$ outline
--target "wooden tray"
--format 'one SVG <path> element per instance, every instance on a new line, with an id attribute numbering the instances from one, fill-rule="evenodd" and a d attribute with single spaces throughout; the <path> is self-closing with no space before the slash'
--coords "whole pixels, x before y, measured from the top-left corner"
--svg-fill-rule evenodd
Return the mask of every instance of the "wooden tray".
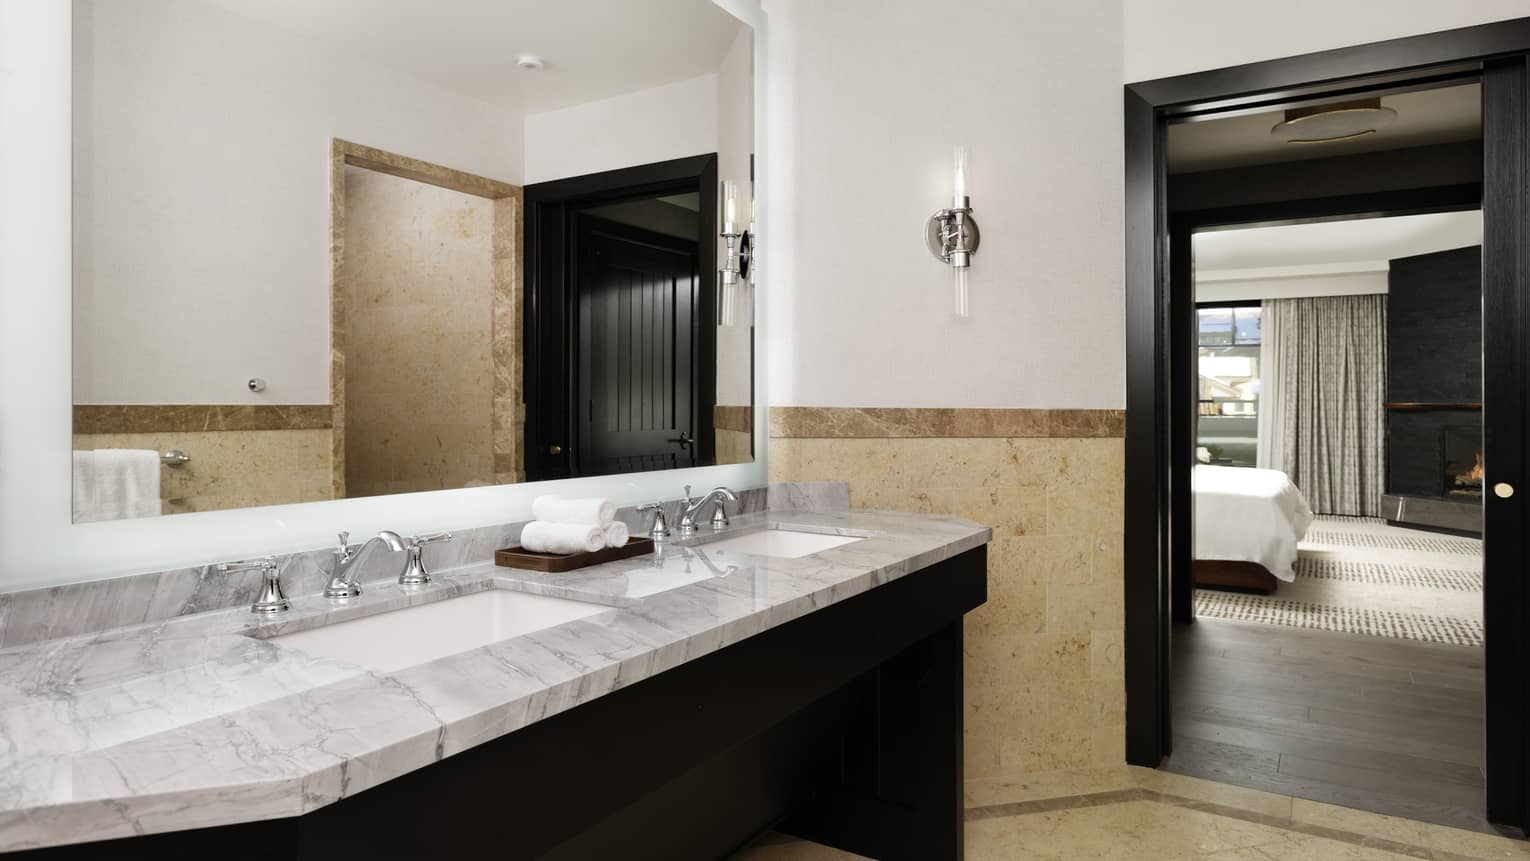
<path id="1" fill-rule="evenodd" d="M 496 565 L 521 569 L 548 572 L 565 572 L 593 565 L 641 555 L 652 552 L 654 543 L 652 539 L 644 537 L 630 537 L 623 547 L 608 547 L 599 551 L 570 554 L 554 554 L 529 551 L 519 546 L 498 550 L 494 553 Z"/>

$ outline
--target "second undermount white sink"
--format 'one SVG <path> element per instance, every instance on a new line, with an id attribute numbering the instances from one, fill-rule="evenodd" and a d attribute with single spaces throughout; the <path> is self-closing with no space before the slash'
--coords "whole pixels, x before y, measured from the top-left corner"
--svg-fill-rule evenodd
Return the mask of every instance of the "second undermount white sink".
<path id="1" fill-rule="evenodd" d="M 379 673 L 391 672 L 607 611 L 610 607 L 538 595 L 496 589 L 388 612 L 358 619 L 273 637 L 269 641 L 317 656 L 347 661 Z"/>
<path id="2" fill-rule="evenodd" d="M 705 550 L 731 551 L 746 554 L 785 558 L 797 558 L 863 540 L 859 537 L 815 533 L 781 529 L 767 529 L 709 542 L 700 547 Z"/>

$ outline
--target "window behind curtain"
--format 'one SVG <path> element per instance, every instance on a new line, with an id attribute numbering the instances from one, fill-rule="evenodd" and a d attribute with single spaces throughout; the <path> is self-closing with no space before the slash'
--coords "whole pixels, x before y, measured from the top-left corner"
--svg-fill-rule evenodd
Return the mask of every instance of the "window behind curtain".
<path id="1" fill-rule="evenodd" d="M 1254 466 L 1256 462 L 1261 328 L 1260 324 L 1261 306 L 1256 303 L 1198 306 L 1198 366 L 1199 416 L 1197 440 L 1200 461 L 1229 466 Z"/>

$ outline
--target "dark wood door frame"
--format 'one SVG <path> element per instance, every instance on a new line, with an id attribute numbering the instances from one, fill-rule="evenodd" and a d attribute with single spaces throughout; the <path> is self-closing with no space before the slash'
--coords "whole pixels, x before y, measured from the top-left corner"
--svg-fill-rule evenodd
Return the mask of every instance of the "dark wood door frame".
<path id="1" fill-rule="evenodd" d="M 699 357 L 716 355 L 715 286 L 717 276 L 718 156 L 711 153 L 540 183 L 525 185 L 523 384 L 526 479 L 532 481 L 569 477 L 576 474 L 572 457 L 577 390 L 577 363 L 570 362 L 570 349 L 578 349 L 577 327 L 568 251 L 573 215 L 582 209 L 662 194 L 699 193 L 698 264 L 701 280 L 697 306 L 697 337 L 693 338 L 693 368 Z M 693 390 L 695 402 L 708 406 L 694 411 L 697 463 L 715 463 L 715 436 L 711 404 L 715 403 L 716 376 L 702 374 Z"/>
<path id="2" fill-rule="evenodd" d="M 1183 297 L 1173 302 L 1171 268 L 1186 267 L 1186 233 L 1172 222 L 1167 207 L 1167 125 L 1216 112 L 1270 110 L 1351 93 L 1410 90 L 1476 75 L 1483 81 L 1484 135 L 1484 435 L 1489 483 L 1505 482 L 1521 491 L 1506 499 L 1486 494 L 1484 549 L 1487 787 L 1487 818 L 1510 826 L 1530 823 L 1528 728 L 1525 624 L 1530 618 L 1530 592 L 1522 581 L 1530 516 L 1522 487 L 1526 460 L 1526 383 L 1530 343 L 1523 335 L 1530 324 L 1530 58 L 1530 17 L 1128 85 L 1124 92 L 1127 398 L 1125 493 L 1127 756 L 1130 763 L 1156 768 L 1170 747 L 1169 646 L 1173 559 L 1188 558 L 1186 514 L 1175 510 L 1174 446 L 1184 437 L 1184 417 L 1174 418 L 1175 340 L 1188 338 Z M 1380 198 L 1350 202 L 1360 210 L 1383 212 L 1408 208 Z M 1222 214 L 1240 223 L 1259 222 L 1248 212 Z M 1304 217 L 1293 211 L 1274 215 L 1278 222 Z M 1458 188 L 1440 195 L 1471 193 Z"/>

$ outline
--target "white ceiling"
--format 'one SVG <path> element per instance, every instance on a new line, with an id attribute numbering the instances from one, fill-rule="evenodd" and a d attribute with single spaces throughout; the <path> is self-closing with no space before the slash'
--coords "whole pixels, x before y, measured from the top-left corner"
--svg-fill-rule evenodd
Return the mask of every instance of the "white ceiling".
<path id="1" fill-rule="evenodd" d="M 1223 270 L 1252 270 L 1382 261 L 1480 244 L 1482 235 L 1481 211 L 1467 211 L 1204 232 L 1194 235 L 1193 244 L 1197 277 Z"/>
<path id="2" fill-rule="evenodd" d="M 1469 140 L 1481 137 L 1480 86 L 1474 83 L 1382 97 L 1382 105 L 1397 110 L 1397 120 L 1373 134 L 1352 140 L 1318 144 L 1292 144 L 1273 137 L 1269 130 L 1284 119 L 1284 111 L 1279 111 L 1173 125 L 1168 128 L 1168 161 L 1172 174 L 1325 157 Z"/>
<path id="3" fill-rule="evenodd" d="M 743 24 L 709 0 L 378 0 L 201 0 L 210 5 L 314 39 L 341 52 L 360 56 L 465 95 L 513 110 L 535 113 L 620 95 L 715 72 Z M 532 72 L 516 66 L 517 57 L 530 53 L 545 60 L 545 68 Z"/>

